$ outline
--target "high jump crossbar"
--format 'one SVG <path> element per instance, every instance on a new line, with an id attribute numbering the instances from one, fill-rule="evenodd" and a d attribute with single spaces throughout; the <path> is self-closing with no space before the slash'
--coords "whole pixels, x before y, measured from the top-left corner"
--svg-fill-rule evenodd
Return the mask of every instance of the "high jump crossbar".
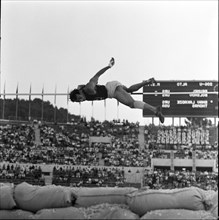
<path id="1" fill-rule="evenodd" d="M 209 92 L 201 91 L 195 91 L 191 92 L 150 92 L 132 93 L 130 94 L 137 95 L 172 95 L 189 94 L 218 94 L 218 91 L 211 91 L 213 92 L 207 91 Z M 0 97 L 1 95 L 4 96 L 31 96 L 29 95 L 34 96 L 55 96 L 53 95 L 60 96 L 65 96 L 70 95 L 67 93 L 0 93 Z"/>

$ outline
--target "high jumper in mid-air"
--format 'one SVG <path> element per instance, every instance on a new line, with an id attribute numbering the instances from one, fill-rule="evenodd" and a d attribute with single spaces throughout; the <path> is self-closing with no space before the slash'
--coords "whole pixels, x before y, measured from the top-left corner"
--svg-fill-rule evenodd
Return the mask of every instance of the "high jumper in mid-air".
<path id="1" fill-rule="evenodd" d="M 145 102 L 136 100 L 132 97 L 130 93 L 137 91 L 141 88 L 146 85 L 152 84 L 156 82 L 154 78 L 149 79 L 133 85 L 129 87 L 127 87 L 121 83 L 117 81 L 110 81 L 105 84 L 107 85 L 99 85 L 98 82 L 99 77 L 107 70 L 111 68 L 115 63 L 114 57 L 113 59 L 112 57 L 108 65 L 96 73 L 89 81 L 89 82 L 83 85 L 78 85 L 77 89 L 72 90 L 70 93 L 70 100 L 73 102 L 79 102 L 88 101 L 103 100 L 109 98 L 113 98 L 117 100 L 118 102 L 123 104 L 131 108 L 138 109 L 145 109 L 149 110 L 154 113 L 155 116 L 159 117 L 160 122 L 164 124 L 164 117 L 162 113 L 162 109 L 161 106 L 153 106 Z"/>

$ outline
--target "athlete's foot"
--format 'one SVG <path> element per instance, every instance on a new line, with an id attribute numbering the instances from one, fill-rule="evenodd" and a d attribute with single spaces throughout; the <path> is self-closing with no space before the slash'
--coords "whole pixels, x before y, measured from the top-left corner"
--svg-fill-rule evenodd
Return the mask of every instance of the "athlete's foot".
<path id="1" fill-rule="evenodd" d="M 113 57 L 112 57 L 108 66 L 111 68 L 115 63 L 115 61 Z"/>
<path id="2" fill-rule="evenodd" d="M 156 106 L 156 111 L 155 115 L 158 117 L 159 117 L 160 122 L 163 123 L 164 123 L 164 115 L 162 113 L 162 109 L 159 105 L 157 108 Z"/>
<path id="3" fill-rule="evenodd" d="M 157 82 L 154 78 L 150 78 L 149 80 L 150 84 L 157 84 Z"/>
<path id="4" fill-rule="evenodd" d="M 146 85 L 155 84 L 157 84 L 156 80 L 154 78 L 150 78 L 150 79 L 144 81 L 142 81 L 146 83 Z"/>

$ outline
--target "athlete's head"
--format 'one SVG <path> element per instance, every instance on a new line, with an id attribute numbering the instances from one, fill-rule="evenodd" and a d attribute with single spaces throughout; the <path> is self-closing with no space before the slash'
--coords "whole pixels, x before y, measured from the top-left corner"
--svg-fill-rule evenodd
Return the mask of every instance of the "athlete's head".
<path id="1" fill-rule="evenodd" d="M 77 89 L 75 89 L 71 91 L 70 94 L 70 100 L 73 102 L 81 102 L 86 100 L 86 99 L 82 91 L 83 90 Z"/>

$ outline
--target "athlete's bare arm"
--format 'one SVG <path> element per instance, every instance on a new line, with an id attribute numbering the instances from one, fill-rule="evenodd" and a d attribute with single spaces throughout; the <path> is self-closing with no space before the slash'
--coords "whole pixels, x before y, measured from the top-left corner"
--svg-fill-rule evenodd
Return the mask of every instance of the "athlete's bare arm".
<path id="1" fill-rule="evenodd" d="M 84 89 L 88 94 L 94 94 L 96 93 L 95 88 L 95 87 L 98 83 L 98 80 L 101 75 L 106 72 L 106 70 L 110 69 L 115 63 L 114 57 L 113 59 L 112 57 L 108 65 L 108 66 L 105 67 L 98 71 L 89 81 L 85 86 Z"/>
<path id="2" fill-rule="evenodd" d="M 85 86 L 83 83 L 82 85 L 78 85 L 77 89 L 79 89 Z"/>

